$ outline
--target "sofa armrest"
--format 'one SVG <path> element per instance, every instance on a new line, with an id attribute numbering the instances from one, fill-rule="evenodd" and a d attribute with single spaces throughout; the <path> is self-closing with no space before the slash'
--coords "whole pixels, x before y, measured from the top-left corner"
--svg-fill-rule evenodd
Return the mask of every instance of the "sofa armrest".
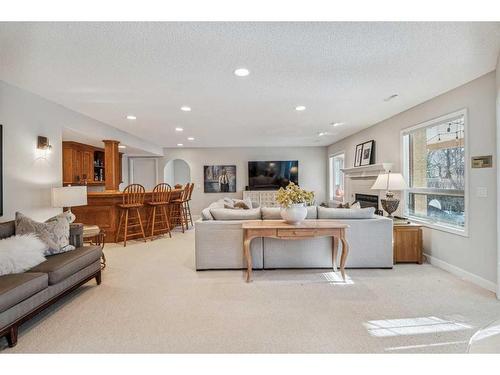
<path id="1" fill-rule="evenodd" d="M 83 245 L 83 224 L 79 223 L 73 223 L 71 224 L 70 225 L 70 230 L 69 243 L 77 248 L 82 247 Z"/>

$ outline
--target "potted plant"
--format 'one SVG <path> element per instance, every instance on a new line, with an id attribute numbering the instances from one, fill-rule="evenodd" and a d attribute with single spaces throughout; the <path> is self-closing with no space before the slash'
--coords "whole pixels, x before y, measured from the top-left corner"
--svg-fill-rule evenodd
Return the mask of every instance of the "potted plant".
<path id="1" fill-rule="evenodd" d="M 276 200 L 281 205 L 281 217 L 288 223 L 297 224 L 303 221 L 307 215 L 307 210 L 306 206 L 312 204 L 314 200 L 314 193 L 303 190 L 292 182 L 291 181 L 285 189 L 281 188 L 277 191 Z"/>

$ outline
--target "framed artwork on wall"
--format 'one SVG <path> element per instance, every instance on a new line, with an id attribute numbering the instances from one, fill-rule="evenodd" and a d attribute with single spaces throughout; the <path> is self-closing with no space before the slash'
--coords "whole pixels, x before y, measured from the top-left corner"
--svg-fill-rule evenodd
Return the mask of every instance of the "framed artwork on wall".
<path id="1" fill-rule="evenodd" d="M 204 193 L 223 193 L 225 192 L 232 193 L 236 192 L 236 165 L 212 165 L 208 166 L 204 166 Z"/>
<path id="2" fill-rule="evenodd" d="M 359 144 L 356 146 L 354 162 L 354 167 L 357 167 L 361 165 L 362 153 L 363 144 Z"/>
<path id="3" fill-rule="evenodd" d="M 362 144 L 362 156 L 360 165 L 363 166 L 374 164 L 375 160 L 375 154 L 374 150 L 375 146 L 375 142 L 373 139 Z"/>

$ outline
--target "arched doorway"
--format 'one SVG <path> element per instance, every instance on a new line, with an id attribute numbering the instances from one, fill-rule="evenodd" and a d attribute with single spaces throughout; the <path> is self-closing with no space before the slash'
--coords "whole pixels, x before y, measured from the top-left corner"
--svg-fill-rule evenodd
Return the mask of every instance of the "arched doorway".
<path id="1" fill-rule="evenodd" d="M 173 187 L 178 184 L 183 185 L 191 181 L 190 168 L 187 162 L 181 159 L 175 159 L 167 162 L 164 169 L 164 181 Z"/>

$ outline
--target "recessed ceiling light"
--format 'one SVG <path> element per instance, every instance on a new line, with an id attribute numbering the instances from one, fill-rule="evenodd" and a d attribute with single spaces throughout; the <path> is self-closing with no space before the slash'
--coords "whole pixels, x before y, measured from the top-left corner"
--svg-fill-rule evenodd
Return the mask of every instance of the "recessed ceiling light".
<path id="1" fill-rule="evenodd" d="M 193 137 L 188 137 L 187 139 L 190 141 L 194 141 L 196 139 Z"/>
<path id="2" fill-rule="evenodd" d="M 398 94 L 393 94 L 389 96 L 383 99 L 385 100 L 383 101 L 387 102 L 398 97 Z"/>
<path id="3" fill-rule="evenodd" d="M 303 111 L 307 108 L 305 106 L 301 105 L 297 106 L 296 106 L 295 110 L 298 111 Z"/>
<path id="4" fill-rule="evenodd" d="M 329 134 L 326 132 L 319 132 L 318 135 L 320 137 L 321 137 Z"/>
<path id="5" fill-rule="evenodd" d="M 175 131 L 179 132 L 182 132 L 184 129 L 181 127 L 177 127 L 176 126 Z"/>
<path id="6" fill-rule="evenodd" d="M 182 106 L 180 109 L 183 111 L 187 112 L 191 111 L 191 107 L 187 106 Z"/>
<path id="7" fill-rule="evenodd" d="M 344 122 L 334 122 L 330 124 L 334 127 L 336 127 L 341 126 L 345 124 Z"/>
<path id="8" fill-rule="evenodd" d="M 182 147 L 184 145 L 182 143 L 178 143 L 177 145 L 178 147 Z"/>
<path id="9" fill-rule="evenodd" d="M 118 148 L 123 149 L 127 148 L 126 147 L 125 145 L 119 145 Z"/>
<path id="10" fill-rule="evenodd" d="M 239 68 L 234 71 L 234 74 L 239 77 L 245 77 L 249 75 L 250 73 L 250 71 L 248 69 L 244 68 Z"/>
<path id="11" fill-rule="evenodd" d="M 128 115 L 125 117 L 129 120 L 136 120 L 137 118 L 136 116 L 132 115 Z"/>

